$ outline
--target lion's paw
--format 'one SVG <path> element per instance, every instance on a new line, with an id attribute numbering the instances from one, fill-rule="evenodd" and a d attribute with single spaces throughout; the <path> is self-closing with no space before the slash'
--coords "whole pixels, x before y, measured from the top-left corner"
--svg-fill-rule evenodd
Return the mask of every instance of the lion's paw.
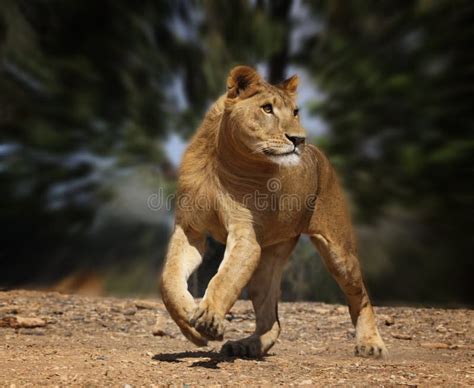
<path id="1" fill-rule="evenodd" d="M 384 344 L 382 339 L 378 336 L 372 339 L 361 340 L 357 341 L 355 348 L 355 355 L 357 356 L 369 358 L 387 358 L 388 354 L 387 350 Z"/>
<path id="2" fill-rule="evenodd" d="M 264 354 L 261 349 L 262 345 L 258 338 L 246 338 L 241 340 L 235 341 L 227 341 L 221 349 L 221 354 L 228 356 L 240 357 L 253 358 L 261 358 Z"/>
<path id="3" fill-rule="evenodd" d="M 209 309 L 209 307 L 198 306 L 195 311 L 190 321 L 191 325 L 202 335 L 208 339 L 213 340 L 222 341 L 224 333 L 224 322 L 222 318 L 216 313 Z"/>

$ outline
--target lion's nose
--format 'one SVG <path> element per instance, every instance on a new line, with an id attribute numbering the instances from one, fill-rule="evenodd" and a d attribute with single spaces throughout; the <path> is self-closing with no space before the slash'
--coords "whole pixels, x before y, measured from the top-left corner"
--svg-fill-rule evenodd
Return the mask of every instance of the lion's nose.
<path id="1" fill-rule="evenodd" d="M 304 143 L 305 141 L 305 137 L 293 136 L 289 136 L 291 135 L 286 134 L 286 136 L 295 146 L 296 148 L 299 145 Z"/>

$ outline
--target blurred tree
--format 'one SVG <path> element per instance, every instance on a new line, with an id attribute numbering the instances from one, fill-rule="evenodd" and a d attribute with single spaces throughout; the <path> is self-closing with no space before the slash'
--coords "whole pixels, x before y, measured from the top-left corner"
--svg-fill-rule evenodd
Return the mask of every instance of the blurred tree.
<path id="1" fill-rule="evenodd" d="M 59 0 L 14 1 L 5 0 L 0 9 L 0 107 L 0 183 L 2 187 L 2 224 L 10 226 L 2 236 L 0 259 L 5 266 L 0 276 L 0 282 L 13 284 L 41 280 L 48 281 L 77 267 L 99 267 L 118 260 L 129 260 L 133 252 L 140 257 L 149 253 L 151 243 L 161 261 L 164 249 L 163 230 L 137 225 L 135 233 L 151 236 L 138 246 L 129 222 L 108 213 L 109 223 L 97 226 L 99 209 L 117 195 L 117 186 L 125 183 L 116 177 L 135 174 L 141 165 L 158 165 L 167 168 L 161 145 L 168 132 L 177 131 L 187 136 L 194 131 L 210 101 L 225 90 L 225 79 L 230 66 L 239 63 L 256 63 L 258 59 L 269 57 L 280 49 L 281 22 L 273 23 L 266 6 L 252 4 L 248 1 L 191 3 L 186 1 L 103 1 L 63 2 Z"/>
<path id="2" fill-rule="evenodd" d="M 81 247 L 88 240 L 98 207 L 109 195 L 101 190 L 105 181 L 113 175 L 142 163 L 159 164 L 164 160 L 158 139 L 164 138 L 173 108 L 166 90 L 176 61 L 174 37 L 167 22 L 172 12 L 169 2 L 89 1 L 64 2 L 59 0 L 39 0 L 35 1 L 3 1 L 0 10 L 0 40 L 1 44 L 0 81 L 0 129 L 2 145 L 0 149 L 0 184 L 2 188 L 2 225 L 8 225 L 2 234 L 0 257 L 2 262 L 1 283 L 12 283 L 36 280 L 62 270 L 52 270 L 56 261 L 64 271 L 97 260 L 96 254 L 87 254 Z"/>
<path id="3" fill-rule="evenodd" d="M 203 2 L 201 8 L 193 6 L 188 2 L 182 1 L 181 13 L 188 29 L 193 33 L 186 35 L 186 42 L 191 43 L 194 49 L 187 51 L 187 56 L 180 56 L 181 60 L 178 65 L 181 69 L 185 80 L 186 94 L 190 102 L 187 113 L 183 117 L 179 127 L 189 133 L 194 132 L 202 119 L 203 110 L 220 95 L 225 92 L 226 78 L 231 67 L 240 64 L 246 64 L 252 66 L 269 65 L 269 73 L 279 81 L 285 76 L 284 71 L 288 63 L 288 44 L 289 34 L 288 17 L 292 1 L 260 1 L 254 2 L 245 0 L 227 1 L 215 0 Z"/>
<path id="4" fill-rule="evenodd" d="M 169 211 L 147 212 L 146 197 L 160 186 L 173 192 L 175 173 L 166 158 L 162 146 L 170 132 L 187 138 L 196 130 L 209 103 L 225 91 L 226 74 L 234 64 L 248 64 L 264 69 L 272 83 L 283 79 L 290 64 L 312 75 L 315 87 L 322 91 L 322 101 L 314 104 L 313 114 L 322 116 L 330 129 L 326 139 L 317 138 L 341 173 L 353 203 L 361 239 L 360 246 L 370 288 L 379 299 L 471 303 L 470 221 L 472 217 L 471 167 L 473 114 L 473 61 L 472 48 L 474 7 L 468 0 L 351 1 L 284 1 L 250 0 L 190 2 L 183 0 L 103 1 L 3 0 L 0 5 L 0 169 L 2 240 L 0 244 L 0 285 L 53 280 L 79 267 L 112 268 L 117 273 L 108 286 L 112 290 L 149 290 L 162 259 L 171 223 Z M 313 249 L 303 240 L 284 280 L 284 299 L 315 298 L 333 301 L 341 297 L 318 261 Z M 202 293 L 225 248 L 209 239 L 209 250 L 192 288 L 197 294 Z"/>
<path id="5" fill-rule="evenodd" d="M 474 4 L 469 1 L 350 1 L 307 2 L 316 15 L 326 21 L 323 31 L 307 41 L 298 59 L 308 66 L 326 97 L 315 109 L 332 127 L 328 139 L 328 153 L 342 174 L 356 206 L 358 222 L 376 222 L 385 216 L 404 223 L 405 214 L 416 215 L 417 221 L 408 226 L 411 232 L 408 240 L 391 247 L 392 268 L 374 280 L 380 297 L 408 300 L 429 300 L 443 302 L 455 299 L 469 304 L 474 290 L 470 278 L 473 267 L 471 256 L 472 241 L 468 231 L 472 222 L 472 171 L 474 112 L 473 108 L 474 84 L 472 41 L 474 34 Z M 404 283 L 391 289 L 379 285 Z"/>

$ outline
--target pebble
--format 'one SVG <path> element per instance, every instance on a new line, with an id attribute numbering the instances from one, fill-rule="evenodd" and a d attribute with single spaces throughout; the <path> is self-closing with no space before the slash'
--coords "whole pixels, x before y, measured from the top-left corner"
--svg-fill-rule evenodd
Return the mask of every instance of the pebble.
<path id="1" fill-rule="evenodd" d="M 413 336 L 408 334 L 396 333 L 391 333 L 392 337 L 397 339 L 406 340 L 412 340 L 413 338 Z"/>
<path id="2" fill-rule="evenodd" d="M 385 316 L 384 323 L 386 326 L 390 326 L 394 325 L 395 321 L 393 317 L 391 316 Z"/>
<path id="3" fill-rule="evenodd" d="M 425 342 L 420 344 L 421 347 L 429 348 L 434 349 L 448 349 L 450 348 L 449 344 L 438 342 Z"/>
<path id="4" fill-rule="evenodd" d="M 131 316 L 136 314 L 137 310 L 135 307 L 128 307 L 130 308 L 126 308 L 123 312 L 123 314 L 127 316 Z"/>
<path id="5" fill-rule="evenodd" d="M 167 335 L 165 328 L 166 328 L 166 322 L 163 316 L 159 315 L 157 318 L 156 322 L 152 330 L 152 334 L 155 336 L 163 336 Z"/>
<path id="6" fill-rule="evenodd" d="M 140 301 L 135 301 L 135 306 L 137 309 L 154 310 L 158 308 L 158 304 L 150 301 L 144 301 L 138 300 Z"/>
<path id="7" fill-rule="evenodd" d="M 46 322 L 40 318 L 31 318 L 16 316 L 8 316 L 0 319 L 0 327 L 23 328 L 31 328 L 42 327 L 46 326 Z"/>
<path id="8" fill-rule="evenodd" d="M 440 333 L 446 333 L 447 331 L 447 330 L 444 326 L 440 324 L 440 326 L 439 324 L 436 328 L 436 331 Z"/>

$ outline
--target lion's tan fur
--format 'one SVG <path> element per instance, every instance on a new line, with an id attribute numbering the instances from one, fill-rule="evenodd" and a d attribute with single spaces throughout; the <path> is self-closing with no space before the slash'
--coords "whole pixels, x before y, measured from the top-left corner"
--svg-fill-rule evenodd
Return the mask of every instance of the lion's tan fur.
<path id="1" fill-rule="evenodd" d="M 262 356 L 275 342 L 281 329 L 276 312 L 282 272 L 287 259 L 301 234 L 308 234 L 322 256 L 326 265 L 346 295 L 353 323 L 356 327 L 357 352 L 362 355 L 383 356 L 386 351 L 376 327 L 374 315 L 362 279 L 349 215 L 343 194 L 334 171 L 325 155 L 314 145 L 294 146 L 290 137 L 304 137 L 305 133 L 296 114 L 295 96 L 298 80 L 295 76 L 277 86 L 268 84 L 251 68 L 240 66 L 232 70 L 227 81 L 228 92 L 211 107 L 185 153 L 179 176 L 175 231 L 171 241 L 162 277 L 162 297 L 171 315 L 188 339 L 199 345 L 205 344 L 208 339 L 222 339 L 224 317 L 246 285 L 256 312 L 257 325 L 254 335 L 240 341 L 228 342 L 223 349 L 235 355 Z M 201 262 L 206 234 L 226 244 L 226 252 L 218 272 L 211 281 L 202 301 L 197 306 L 188 290 L 186 280 Z M 273 113 L 263 112 L 261 107 L 272 103 Z M 266 206 L 261 207 L 257 200 L 262 197 L 267 198 Z M 285 205 L 282 199 L 292 199 Z"/>

